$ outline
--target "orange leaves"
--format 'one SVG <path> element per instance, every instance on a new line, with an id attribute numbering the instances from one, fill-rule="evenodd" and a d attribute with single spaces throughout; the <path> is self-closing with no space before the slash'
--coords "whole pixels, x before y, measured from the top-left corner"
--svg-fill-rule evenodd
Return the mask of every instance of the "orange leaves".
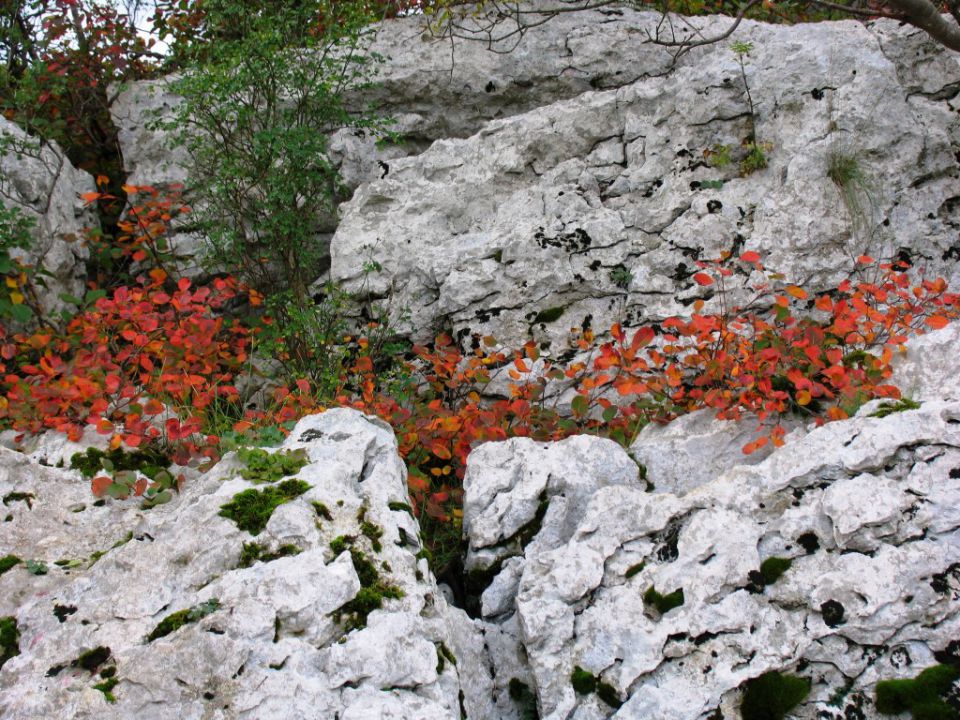
<path id="1" fill-rule="evenodd" d="M 934 329 L 940 329 L 946 326 L 950 321 L 950 319 L 943 315 L 932 315 L 924 318 L 924 323 L 928 326 Z"/>
<path id="2" fill-rule="evenodd" d="M 693 274 L 693 278 L 696 283 L 702 286 L 708 286 L 714 283 L 714 279 L 709 275 L 702 272 Z"/>

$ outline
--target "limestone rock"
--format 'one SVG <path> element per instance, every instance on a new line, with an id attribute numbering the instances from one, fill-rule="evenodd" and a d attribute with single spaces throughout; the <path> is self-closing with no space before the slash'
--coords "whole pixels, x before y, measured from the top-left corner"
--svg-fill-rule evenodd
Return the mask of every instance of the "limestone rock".
<path id="1" fill-rule="evenodd" d="M 811 679 L 812 693 L 790 716 L 801 720 L 881 717 L 873 706 L 876 681 L 913 676 L 953 654 L 960 631 L 960 513 L 960 403 L 930 400 L 919 409 L 879 417 L 860 416 L 812 430 L 753 466 L 736 465 L 680 497 L 672 493 L 650 493 L 639 483 L 584 484 L 574 516 L 552 510 L 563 494 L 554 495 L 539 530 L 493 579 L 490 589 L 500 586 L 496 603 L 487 604 L 486 637 L 510 639 L 490 644 L 499 700 L 510 678 L 509 657 L 527 657 L 542 718 L 666 718 L 682 720 L 737 716 L 743 683 L 773 669 Z M 466 505 L 465 523 L 473 549 L 511 531 L 512 522 L 499 533 L 480 519 L 515 495 L 526 468 L 551 467 L 556 446 L 533 446 L 511 470 L 509 442 L 482 447 L 469 461 L 470 494 L 485 501 Z M 583 439 L 598 446 L 594 452 L 581 445 L 582 461 L 572 473 L 588 478 L 607 478 L 610 466 L 630 462 L 625 452 L 596 439 Z M 597 678 L 599 692 L 578 694 L 570 679 L 577 666 Z M 780 577 L 762 562 L 780 557 Z M 659 606 L 653 592 L 678 598 Z M 515 611 L 504 615 L 513 586 Z M 496 653 L 506 657 L 501 671 Z"/>
<path id="2" fill-rule="evenodd" d="M 83 229 L 95 225 L 95 215 L 79 195 L 96 190 L 93 178 L 85 172 L 75 168 L 56 144 L 40 145 L 16 125 L 0 116 L 0 140 L 7 143 L 6 152 L 0 151 L 0 201 L 9 209 L 15 209 L 35 222 L 31 246 L 27 251 L 14 250 L 11 254 L 26 264 L 42 269 L 50 275 L 42 278 L 48 287 L 40 299 L 43 310 L 49 314 L 66 307 L 60 294 L 84 295 L 85 259 L 89 253 L 84 244 Z"/>
<path id="3" fill-rule="evenodd" d="M 442 328 L 463 336 L 490 334 L 513 347 L 532 337 L 556 354 L 565 350 L 570 327 L 592 326 L 602 331 L 616 321 L 629 325 L 685 313 L 694 299 L 711 295 L 692 280 L 696 260 L 749 250 L 760 252 L 767 267 L 812 290 L 835 286 L 862 252 L 881 258 L 902 257 L 955 283 L 960 280 L 955 243 L 958 132 L 954 92 L 960 73 L 955 57 L 919 34 L 884 21 L 867 26 L 853 21 L 805 26 L 773 26 L 744 22 L 736 39 L 754 43 L 744 69 L 757 116 L 751 117 L 738 59 L 724 42 L 683 55 L 672 72 L 663 73 L 656 53 L 622 54 L 632 76 L 612 89 L 591 91 L 546 103 L 529 112 L 491 120 L 470 138 L 437 140 L 420 155 L 391 161 L 388 175 L 360 186 L 342 210 L 343 218 L 331 245 L 332 278 L 350 290 L 390 298 L 397 319 L 409 312 L 408 331 L 420 341 Z M 658 16 L 625 11 L 616 20 L 592 27 L 592 43 L 619 33 L 651 31 Z M 748 174 L 739 168 L 750 135 L 766 145 L 767 167 Z M 711 35 L 727 18 L 701 18 L 690 21 Z M 732 298 L 739 299 L 749 279 L 744 272 L 730 279 Z M 383 270 L 367 276 L 362 267 L 372 256 Z M 844 164 L 856 168 L 854 176 L 833 171 Z"/>
<path id="4" fill-rule="evenodd" d="M 419 552 L 418 526 L 407 509 L 406 476 L 391 429 L 352 410 L 333 410 L 301 420 L 282 449 L 305 449 L 309 462 L 295 477 L 310 488 L 274 510 L 263 531 L 254 536 L 220 513 L 221 507 L 241 491 L 264 489 L 239 477 L 240 461 L 229 455 L 214 470 L 188 483 L 176 501 L 145 512 L 132 502 L 92 503 L 88 483 L 72 472 L 44 468 L 9 450 L 0 450 L 0 492 L 31 494 L 30 501 L 9 498 L 0 551 L 47 562 L 47 575 L 31 575 L 21 564 L 0 575 L 0 615 L 16 617 L 21 651 L 0 670 L 0 712 L 5 718 L 334 717 L 459 718 L 461 702 L 471 717 L 494 719 L 481 636 L 463 612 L 447 606 Z M 382 607 L 365 618 L 352 613 L 375 592 L 386 592 Z M 281 557 L 240 563 L 249 542 Z M 103 692 L 112 671 L 117 684 Z M 344 535 L 335 553 L 330 541 Z M 170 633 L 157 632 L 166 620 Z"/>

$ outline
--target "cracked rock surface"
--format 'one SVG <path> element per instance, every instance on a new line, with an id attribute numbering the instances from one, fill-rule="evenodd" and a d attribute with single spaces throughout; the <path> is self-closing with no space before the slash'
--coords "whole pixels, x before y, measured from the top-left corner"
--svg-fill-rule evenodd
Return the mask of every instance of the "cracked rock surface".
<path id="1" fill-rule="evenodd" d="M 97 191 L 93 179 L 88 173 L 74 167 L 55 143 L 34 148 L 35 143 L 21 128 L 0 116 L 0 139 L 13 141 L 6 154 L 0 152 L 0 200 L 7 209 L 16 209 L 36 224 L 31 234 L 32 246 L 27 250 L 11 250 L 12 256 L 49 274 L 45 279 L 48 287 L 40 299 L 42 308 L 49 316 L 65 307 L 60 294 L 80 295 L 84 294 L 85 262 L 89 253 L 83 241 L 83 228 L 94 226 L 94 213 L 80 197 L 81 193 Z"/>
<path id="2" fill-rule="evenodd" d="M 419 155 L 391 161 L 388 175 L 361 185 L 341 210 L 343 217 L 331 244 L 332 277 L 346 288 L 389 300 L 398 318 L 409 312 L 409 332 L 420 341 L 449 328 L 460 336 L 491 334 L 506 345 L 518 346 L 531 337 L 562 351 L 570 328 L 653 321 L 682 312 L 695 298 L 710 295 L 692 280 L 696 261 L 748 250 L 760 251 L 767 266 L 808 289 L 823 290 L 846 275 L 861 252 L 882 258 L 899 257 L 955 282 L 960 278 L 956 243 L 960 134 L 957 118 L 960 63 L 921 34 L 890 22 L 773 26 L 745 22 L 736 38 L 754 44 L 743 68 L 756 113 L 752 117 L 737 57 L 724 42 L 690 52 L 668 73 L 663 73 L 663 57 L 650 47 L 622 49 L 615 42 L 625 32 L 641 36 L 655 24 L 657 15 L 626 12 L 581 34 L 576 50 L 593 59 L 602 43 L 617 48 L 623 69 L 619 82 L 544 103 L 531 111 L 489 121 L 470 137 L 439 139 Z M 764 144 L 768 167 L 749 173 L 739 168 L 751 138 Z M 570 26 L 547 24 L 529 33 L 525 41 L 572 34 Z M 857 179 L 831 179 L 831 167 L 846 161 L 857 169 Z M 708 35 L 725 18 L 699 18 Z M 368 276 L 362 268 L 373 259 L 383 270 Z M 734 293 L 747 276 L 732 278 Z"/>
<path id="3" fill-rule="evenodd" d="M 16 618 L 20 650 L 0 670 L 0 714 L 5 718 L 277 718 L 461 718 L 461 706 L 473 718 L 489 718 L 489 678 L 482 660 L 482 641 L 464 612 L 447 606 L 419 553 L 419 527 L 407 508 L 406 474 L 389 427 L 351 410 L 333 410 L 299 422 L 283 449 L 305 449 L 310 462 L 296 474 L 311 489 L 275 510 L 263 531 L 254 537 L 219 514 L 222 505 L 252 484 L 239 477 L 240 462 L 232 455 L 206 475 L 191 480 L 175 503 L 142 512 L 135 503 L 108 500 L 98 507 L 77 473 L 38 466 L 19 453 L 3 450 L 0 459 L 0 493 L 5 497 L 0 552 L 47 563 L 46 575 L 32 575 L 22 563 L 0 575 L 0 616 Z M 362 594 L 372 566 L 380 584 L 401 591 L 351 631 L 340 613 Z M 253 541 L 271 553 L 292 545 L 298 553 L 240 566 L 244 544 Z M 185 609 L 195 618 L 166 635 L 148 640 L 164 620 Z M 376 547 L 362 529 L 360 517 L 382 531 Z M 347 549 L 335 554 L 329 543 L 338 536 L 348 536 Z M 95 687 L 112 678 L 113 704 Z"/>
<path id="4" fill-rule="evenodd" d="M 773 670 L 810 679 L 811 693 L 789 717 L 807 720 L 876 719 L 874 686 L 880 679 L 911 678 L 932 664 L 957 661 L 960 622 L 960 403 L 927 398 L 920 408 L 875 418 L 876 402 L 865 406 L 856 417 L 792 436 L 787 444 L 759 463 L 748 465 L 722 461 L 727 467 L 681 494 L 651 491 L 633 474 L 612 471 L 632 462 L 625 452 L 601 439 L 579 438 L 578 464 L 558 462 L 561 443 L 546 445 L 515 440 L 483 446 L 471 456 L 465 486 L 465 526 L 470 544 L 467 566 L 487 584 L 480 609 L 493 659 L 495 693 L 508 717 L 521 717 L 522 708 L 508 699 L 510 679 L 519 678 L 535 693 L 542 718 L 667 718 L 674 720 L 738 718 L 744 682 Z M 920 394 L 957 385 L 956 369 L 929 366 L 914 383 Z M 729 454 L 724 422 L 711 434 L 697 421 L 704 450 Z M 511 548 L 505 563 L 502 537 L 539 517 L 524 546 Z M 570 680 L 577 666 L 597 678 L 605 691 L 580 694 Z M 779 578 L 765 580 L 759 568 L 772 557 L 790 562 Z M 652 463 L 646 477 L 655 485 L 671 473 Z M 679 603 L 657 607 L 651 588 L 664 597 L 681 592 Z M 950 328 L 924 338 L 934 347 L 956 333 Z M 543 488 L 537 510 L 526 500 L 536 488 Z M 525 674 L 518 674 L 516 658 L 526 658 Z"/>

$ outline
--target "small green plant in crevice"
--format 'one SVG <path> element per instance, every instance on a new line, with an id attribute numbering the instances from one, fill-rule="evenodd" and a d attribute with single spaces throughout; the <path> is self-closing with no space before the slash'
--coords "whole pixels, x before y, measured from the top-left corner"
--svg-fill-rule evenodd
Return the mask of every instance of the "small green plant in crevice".
<path id="1" fill-rule="evenodd" d="M 571 684 L 577 693 L 583 695 L 594 693 L 605 703 L 611 707 L 618 708 L 624 705 L 615 688 L 581 667 L 576 665 L 571 675 Z"/>
<path id="2" fill-rule="evenodd" d="M 372 547 L 373 551 L 378 553 L 382 551 L 382 544 L 379 539 L 383 536 L 384 532 L 379 526 L 369 521 L 364 520 L 361 524 L 360 529 L 361 533 L 369 539 Z"/>
<path id="3" fill-rule="evenodd" d="M 805 678 L 781 674 L 776 671 L 770 671 L 758 677 L 749 680 L 743 685 L 744 693 L 740 711 L 743 720 L 782 720 L 795 707 L 806 698 L 810 691 L 811 683 Z"/>
<path id="4" fill-rule="evenodd" d="M 835 148 L 828 155 L 827 175 L 837 188 L 849 213 L 855 229 L 869 222 L 869 218 L 865 208 L 864 201 L 873 209 L 874 203 L 874 195 L 871 183 L 861 166 L 856 154 L 850 150 Z"/>
<path id="5" fill-rule="evenodd" d="M 941 664 L 924 669 L 916 678 L 879 681 L 876 686 L 876 708 L 880 713 L 895 715 L 909 712 L 914 720 L 955 720 L 960 717 L 960 712 L 949 704 L 946 699 L 960 675 L 960 666 Z"/>
<path id="6" fill-rule="evenodd" d="M 520 720 L 539 720 L 539 715 L 537 705 L 537 698 L 528 685 L 517 678 L 511 678 L 508 687 L 509 696 L 515 702 L 518 707 L 519 715 Z"/>
<path id="7" fill-rule="evenodd" d="M 188 624 L 194 623 L 220 609 L 219 599 L 214 598 L 198 605 L 173 613 L 165 617 L 146 638 L 147 643 L 171 634 Z"/>
<path id="8" fill-rule="evenodd" d="M 93 689 L 100 691 L 103 694 L 106 701 L 111 704 L 116 702 L 116 698 L 112 691 L 119 682 L 118 678 L 112 675 L 102 681 L 93 685 Z"/>
<path id="9" fill-rule="evenodd" d="M 245 530 L 257 536 L 266 526 L 275 509 L 281 505 L 295 499 L 309 490 L 312 486 L 301 480 L 289 479 L 261 490 L 249 489 L 236 494 L 231 501 L 221 506 L 220 516 L 233 520 L 241 530 Z"/>
<path id="10" fill-rule="evenodd" d="M 910 398 L 905 397 L 895 401 L 887 401 L 880 403 L 875 411 L 869 417 L 883 418 L 896 413 L 918 409 L 921 407 L 921 403 Z"/>
<path id="11" fill-rule="evenodd" d="M 46 563 L 41 560 L 30 559 L 25 562 L 25 567 L 27 572 L 33 575 L 45 575 L 48 573 L 49 569 Z"/>
<path id="12" fill-rule="evenodd" d="M 680 588 L 664 595 L 657 591 L 653 585 L 643 594 L 643 600 L 645 605 L 654 607 L 662 615 L 677 607 L 684 605 L 684 596 L 682 588 Z"/>
<path id="13" fill-rule="evenodd" d="M 19 643 L 20 636 L 16 618 L 11 616 L 0 617 L 0 668 L 2 668 L 6 661 L 20 654 Z"/>
<path id="14" fill-rule="evenodd" d="M 258 562 L 270 562 L 281 558 L 294 556 L 300 553 L 301 549 L 295 545 L 291 544 L 285 544 L 280 546 L 276 551 L 270 552 L 262 545 L 255 543 L 244 543 L 237 568 L 248 568 Z"/>
<path id="15" fill-rule="evenodd" d="M 609 276 L 614 285 L 623 289 L 628 289 L 634 277 L 632 272 L 627 267 L 622 264 L 618 264 L 610 270 Z"/>
<path id="16" fill-rule="evenodd" d="M 729 166 L 732 162 L 732 149 L 730 145 L 722 144 L 718 144 L 704 151 L 704 156 L 708 165 L 714 168 L 721 169 Z"/>
<path id="17" fill-rule="evenodd" d="M 241 471 L 241 476 L 250 482 L 258 484 L 275 482 L 285 477 L 294 475 L 309 462 L 306 453 L 303 449 L 271 453 L 259 448 L 241 448 L 237 451 L 239 459 L 246 465 Z"/>
<path id="18" fill-rule="evenodd" d="M 625 574 L 625 578 L 629 579 L 638 574 L 645 568 L 645 562 L 641 562 L 636 564 L 632 565 L 626 570 Z"/>
<path id="19" fill-rule="evenodd" d="M 565 313 L 565 307 L 554 307 L 552 308 L 548 308 L 541 311 L 536 314 L 533 321 L 535 323 L 550 323 L 556 321 Z"/>
<path id="20" fill-rule="evenodd" d="M 21 558 L 11 554 L 9 554 L 0 559 L 0 576 L 6 572 L 22 562 Z"/>
<path id="21" fill-rule="evenodd" d="M 2 501 L 4 506 L 8 506 L 15 502 L 22 502 L 26 503 L 29 509 L 32 509 L 32 503 L 35 498 L 35 495 L 31 493 L 17 492 L 10 492 L 3 496 Z"/>
<path id="22" fill-rule="evenodd" d="M 329 521 L 333 521 L 333 517 L 328 507 L 323 502 L 313 501 L 311 504 L 317 516 Z"/>
<path id="23" fill-rule="evenodd" d="M 167 469 L 171 463 L 170 455 L 156 448 L 142 449 L 128 452 L 118 448 L 106 452 L 92 447 L 83 452 L 74 454 L 69 461 L 71 469 L 79 470 L 85 477 L 93 477 L 102 471 L 138 471 L 152 479 L 159 471 Z"/>
<path id="24" fill-rule="evenodd" d="M 406 512 L 413 515 L 413 509 L 408 503 L 395 501 L 388 502 L 388 508 L 392 511 L 397 511 Z"/>
<path id="25" fill-rule="evenodd" d="M 765 143 L 761 144 L 752 142 L 746 145 L 746 154 L 741 160 L 739 168 L 742 176 L 747 176 L 768 167 L 768 159 L 766 154 L 769 149 L 769 145 Z"/>
<path id="26" fill-rule="evenodd" d="M 344 622 L 348 631 L 365 627 L 369 615 L 372 611 L 381 608 L 385 599 L 400 599 L 404 595 L 401 589 L 385 582 L 374 565 L 363 552 L 352 546 L 356 539 L 349 536 L 340 536 L 331 542 L 331 548 L 336 556 L 349 549 L 351 559 L 361 587 L 356 596 L 332 613 L 336 622 Z"/>

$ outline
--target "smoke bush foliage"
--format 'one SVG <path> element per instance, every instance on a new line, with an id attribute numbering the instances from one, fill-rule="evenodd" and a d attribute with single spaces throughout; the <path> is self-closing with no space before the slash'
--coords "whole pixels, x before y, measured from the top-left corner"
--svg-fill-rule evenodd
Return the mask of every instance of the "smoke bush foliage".
<path id="1" fill-rule="evenodd" d="M 174 118 L 165 124 L 188 149 L 192 160 L 190 189 L 198 207 L 195 216 L 207 237 L 211 259 L 218 268 L 230 268 L 266 296 L 287 288 L 301 307 L 308 298 L 307 286 L 321 273 L 326 250 L 321 235 L 329 230 L 340 191 L 338 175 L 328 155 L 328 136 L 339 128 L 379 128 L 381 123 L 371 112 L 350 110 L 344 96 L 367 84 L 379 58 L 370 53 L 372 11 L 363 2 L 276 2 L 253 5 L 235 0 L 216 0 L 204 4 L 204 21 L 212 40 L 205 43 L 172 89 L 185 99 Z"/>

